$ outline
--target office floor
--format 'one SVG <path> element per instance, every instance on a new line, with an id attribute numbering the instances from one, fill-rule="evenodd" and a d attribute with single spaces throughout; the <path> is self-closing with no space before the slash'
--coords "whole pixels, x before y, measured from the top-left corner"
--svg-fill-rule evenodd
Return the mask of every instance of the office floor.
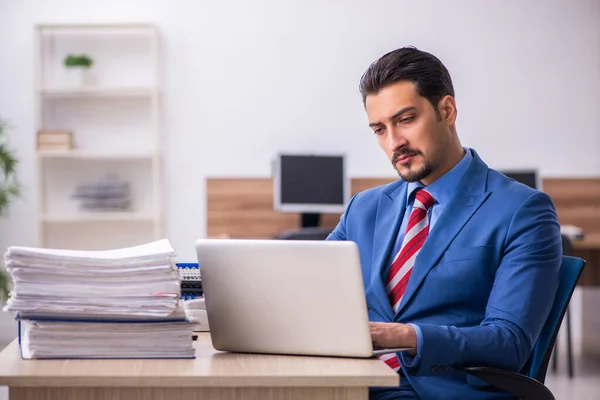
<path id="1" fill-rule="evenodd" d="M 546 384 L 553 393 L 557 400 L 568 399 L 597 399 L 600 391 L 600 361 L 596 360 L 591 360 L 581 355 L 574 356 L 574 379 L 569 379 L 567 373 L 566 356 L 561 354 L 559 358 L 559 363 L 557 372 L 548 371 L 546 379 Z"/>
<path id="2" fill-rule="evenodd" d="M 559 359 L 559 365 L 556 374 L 551 371 L 548 372 L 546 383 L 553 393 L 557 400 L 569 399 L 586 400 L 597 399 L 600 388 L 600 361 L 594 362 L 579 355 L 574 358 L 575 366 L 575 378 L 569 379 L 566 372 L 566 358 L 562 353 Z M 0 387 L 0 400 L 8 400 L 8 391 L 6 387 Z M 5 347 L 8 343 L 0 343 L 0 350 Z"/>

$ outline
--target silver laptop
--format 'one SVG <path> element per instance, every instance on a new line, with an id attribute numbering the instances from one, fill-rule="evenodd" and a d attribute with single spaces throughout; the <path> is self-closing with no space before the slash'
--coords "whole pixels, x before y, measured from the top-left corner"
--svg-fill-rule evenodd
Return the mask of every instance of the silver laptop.
<path id="1" fill-rule="evenodd" d="M 330 241 L 246 240 L 226 239 L 200 239 L 196 244 L 212 344 L 217 350 L 236 352 L 354 357 L 371 357 L 375 355 L 408 350 L 407 348 L 393 349 L 374 349 L 371 340 L 358 248 L 354 242 Z"/>

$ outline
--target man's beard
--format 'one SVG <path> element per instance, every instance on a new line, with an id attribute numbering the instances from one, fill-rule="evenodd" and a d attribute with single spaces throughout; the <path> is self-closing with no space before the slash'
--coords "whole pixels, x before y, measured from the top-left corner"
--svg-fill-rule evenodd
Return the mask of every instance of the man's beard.
<path id="1" fill-rule="evenodd" d="M 394 168 L 402 179 L 407 182 L 414 182 L 419 181 L 427 177 L 433 172 L 434 168 L 432 164 L 427 160 L 425 158 L 425 163 L 422 168 L 416 171 L 408 171 L 403 174 L 397 166 L 397 159 L 402 156 L 407 155 L 412 156 L 421 155 L 420 151 L 404 148 L 400 151 L 394 152 L 392 159 L 392 164 Z"/>
<path id="2" fill-rule="evenodd" d="M 394 167 L 398 173 L 401 178 L 406 182 L 415 182 L 420 181 L 428 176 L 432 173 L 434 168 L 430 163 L 426 161 L 422 168 L 416 171 L 408 171 L 405 173 L 401 172 L 395 164 Z"/>

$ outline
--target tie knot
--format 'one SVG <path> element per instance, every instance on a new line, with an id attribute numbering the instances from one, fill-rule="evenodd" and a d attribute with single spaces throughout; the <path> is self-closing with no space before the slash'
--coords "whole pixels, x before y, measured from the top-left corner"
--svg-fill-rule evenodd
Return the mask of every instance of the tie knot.
<path id="1" fill-rule="evenodd" d="M 414 207 L 417 207 L 422 209 L 426 211 L 434 204 L 435 200 L 431 195 L 430 193 L 423 189 L 421 189 L 416 192 Z"/>

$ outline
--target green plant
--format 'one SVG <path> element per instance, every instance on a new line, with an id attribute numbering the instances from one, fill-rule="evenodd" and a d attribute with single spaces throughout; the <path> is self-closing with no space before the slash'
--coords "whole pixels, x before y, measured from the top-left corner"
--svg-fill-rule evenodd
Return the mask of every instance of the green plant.
<path id="1" fill-rule="evenodd" d="M 0 304 L 2 304 L 6 298 L 7 299 L 8 299 L 10 291 L 10 285 L 9 278 L 6 272 L 0 270 Z"/>
<path id="2" fill-rule="evenodd" d="M 75 54 L 68 54 L 64 61 L 65 66 L 70 67 L 79 67 L 90 68 L 93 64 L 93 60 L 88 56 L 84 54 L 79 55 Z"/>
<path id="3" fill-rule="evenodd" d="M 6 211 L 11 201 L 20 195 L 20 187 L 16 175 L 18 161 L 12 151 L 9 147 L 5 136 L 7 128 L 7 124 L 0 120 L 0 218 Z M 9 278 L 0 268 L 0 304 L 4 298 L 8 298 L 9 290 Z"/>

